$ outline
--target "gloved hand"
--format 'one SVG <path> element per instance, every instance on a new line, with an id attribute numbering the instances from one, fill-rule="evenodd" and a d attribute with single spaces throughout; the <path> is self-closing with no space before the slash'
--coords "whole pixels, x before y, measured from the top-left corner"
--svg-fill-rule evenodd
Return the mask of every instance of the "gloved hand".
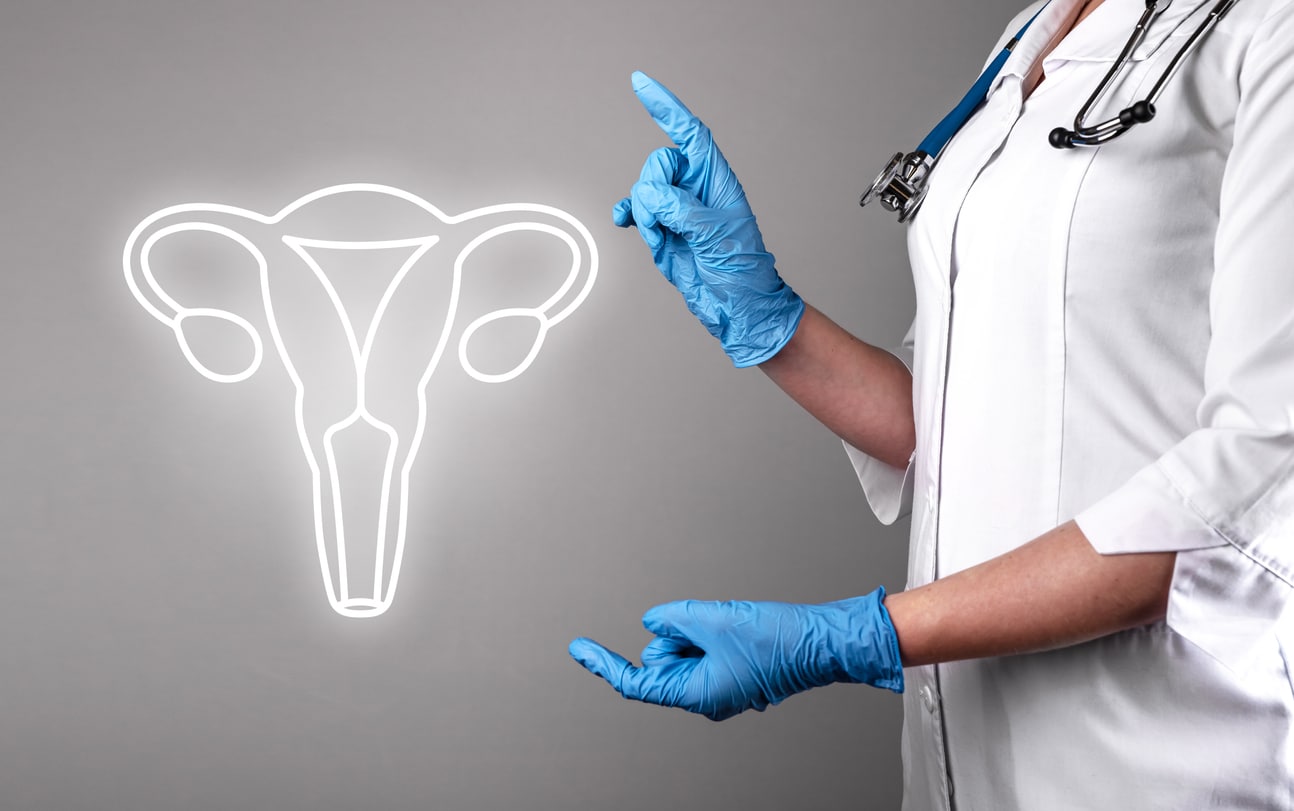
<path id="1" fill-rule="evenodd" d="M 778 276 L 772 255 L 764 250 L 762 237 L 742 188 L 706 127 L 665 87 L 639 71 L 632 75 L 633 88 L 644 106 L 677 148 L 661 148 L 649 156 L 630 196 L 617 203 L 612 212 L 616 226 L 636 225 L 662 274 L 681 292 L 689 309 L 718 341 L 738 368 L 756 365 L 774 356 L 792 337 L 804 312 L 804 302 Z"/>
<path id="2" fill-rule="evenodd" d="M 637 668 L 620 655 L 585 637 L 574 640 L 568 649 L 572 657 L 590 671 L 604 678 L 626 698 L 688 710 L 720 721 L 752 708 L 760 711 L 796 693 L 835 682 L 864 683 L 898 692 L 903 691 L 903 676 L 897 637 L 883 602 L 884 588 L 868 595 L 820 605 L 804 605 L 769 602 L 674 602 L 652 608 L 643 616 L 644 627 L 658 636 L 642 651 L 642 666 Z"/>

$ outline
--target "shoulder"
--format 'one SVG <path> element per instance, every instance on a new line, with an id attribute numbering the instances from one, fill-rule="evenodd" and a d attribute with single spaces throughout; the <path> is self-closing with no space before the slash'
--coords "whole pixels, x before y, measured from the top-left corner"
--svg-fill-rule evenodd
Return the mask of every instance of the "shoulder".
<path id="1" fill-rule="evenodd" d="M 1213 35 L 1229 43 L 1228 73 L 1236 79 L 1242 96 L 1251 94 L 1254 87 L 1261 85 L 1280 86 L 1279 99 L 1272 98 L 1283 106 L 1294 77 L 1294 0 L 1236 0 L 1235 5 L 1219 23 Z"/>
<path id="2" fill-rule="evenodd" d="M 1241 6 L 1253 6 L 1247 10 L 1247 16 L 1257 20 L 1259 26 L 1263 27 L 1269 24 L 1289 24 L 1290 19 L 1294 19 L 1294 0 L 1237 0 L 1235 10 L 1239 10 Z"/>
<path id="3" fill-rule="evenodd" d="M 1290 36 L 1294 28 L 1294 0 L 1238 0 L 1217 25 L 1216 34 L 1229 38 L 1245 46 L 1259 43 L 1278 42 L 1287 50 L 1294 48 L 1294 39 Z M 1209 0 L 1196 11 L 1197 16 L 1207 13 L 1215 6 L 1213 0 Z"/>
<path id="4" fill-rule="evenodd" d="M 1294 0 L 1267 0 L 1262 4 L 1265 12 L 1254 31 L 1254 41 L 1271 42 L 1279 43 L 1279 47 L 1287 53 L 1294 52 Z M 1249 0 L 1239 0 L 1244 3 Z"/>

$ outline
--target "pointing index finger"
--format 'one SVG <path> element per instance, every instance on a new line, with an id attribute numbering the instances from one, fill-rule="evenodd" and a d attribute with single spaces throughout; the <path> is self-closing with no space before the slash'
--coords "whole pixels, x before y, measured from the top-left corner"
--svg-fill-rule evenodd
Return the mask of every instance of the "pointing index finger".
<path id="1" fill-rule="evenodd" d="M 674 142 L 693 165 L 699 165 L 709 158 L 712 141 L 710 130 L 666 87 L 640 71 L 632 73 L 632 86 L 640 101 L 665 134 Z"/>
<path id="2" fill-rule="evenodd" d="M 682 166 L 675 166 L 675 177 L 672 184 L 690 193 L 705 206 L 720 209 L 736 205 L 745 205 L 744 192 L 723 155 L 714 142 L 710 129 L 695 116 L 682 102 L 660 83 L 639 71 L 635 71 L 632 78 L 635 93 L 658 125 L 675 144 L 683 157 Z"/>

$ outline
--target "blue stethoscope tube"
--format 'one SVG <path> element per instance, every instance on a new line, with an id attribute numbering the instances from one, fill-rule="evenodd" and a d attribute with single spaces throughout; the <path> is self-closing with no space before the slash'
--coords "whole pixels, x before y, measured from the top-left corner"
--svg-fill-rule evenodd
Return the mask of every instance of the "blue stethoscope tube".
<path id="1" fill-rule="evenodd" d="M 925 197 L 929 175 L 946 145 L 984 102 L 993 83 L 998 76 L 1014 48 L 1043 9 L 1039 9 L 991 62 L 956 107 L 944 117 L 912 153 L 897 153 L 859 200 L 862 207 L 877 199 L 886 210 L 897 213 L 899 222 L 905 222 L 915 215 Z M 1173 0 L 1146 0 L 1146 8 L 1116 61 L 1076 115 L 1073 129 L 1058 127 L 1049 133 L 1049 143 L 1059 149 L 1101 145 L 1124 134 L 1137 124 L 1148 122 L 1156 115 L 1155 103 L 1184 60 L 1238 0 L 1218 0 L 1207 16 L 1178 51 L 1145 98 L 1124 109 L 1114 118 L 1089 126 L 1084 123 L 1092 108 L 1101 100 L 1130 62 L 1133 53 L 1143 40 L 1154 16 L 1169 5 Z"/>

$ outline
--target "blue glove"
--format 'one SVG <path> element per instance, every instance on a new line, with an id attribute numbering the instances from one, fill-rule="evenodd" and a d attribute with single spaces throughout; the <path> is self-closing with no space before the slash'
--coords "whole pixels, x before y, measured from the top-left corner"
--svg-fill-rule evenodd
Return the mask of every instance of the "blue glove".
<path id="1" fill-rule="evenodd" d="M 820 605 L 804 605 L 769 602 L 673 602 L 650 609 L 643 617 L 643 625 L 657 636 L 642 652 L 642 666 L 637 668 L 620 655 L 585 637 L 572 641 L 569 654 L 591 672 L 604 678 L 625 698 L 693 711 L 718 722 L 751 708 L 761 711 L 796 693 L 835 682 L 864 683 L 902 693 L 904 683 L 897 637 L 884 605 L 884 588 L 868 595 Z"/>
<path id="2" fill-rule="evenodd" d="M 765 251 L 761 234 L 742 188 L 706 127 L 665 87 L 639 71 L 632 75 L 633 88 L 644 106 L 677 147 L 660 149 L 650 155 L 630 196 L 615 205 L 612 218 L 619 227 L 636 225 L 662 274 L 681 292 L 689 309 L 718 341 L 738 368 L 756 365 L 774 356 L 791 339 L 804 313 L 804 302 L 777 276 L 772 255 Z"/>

